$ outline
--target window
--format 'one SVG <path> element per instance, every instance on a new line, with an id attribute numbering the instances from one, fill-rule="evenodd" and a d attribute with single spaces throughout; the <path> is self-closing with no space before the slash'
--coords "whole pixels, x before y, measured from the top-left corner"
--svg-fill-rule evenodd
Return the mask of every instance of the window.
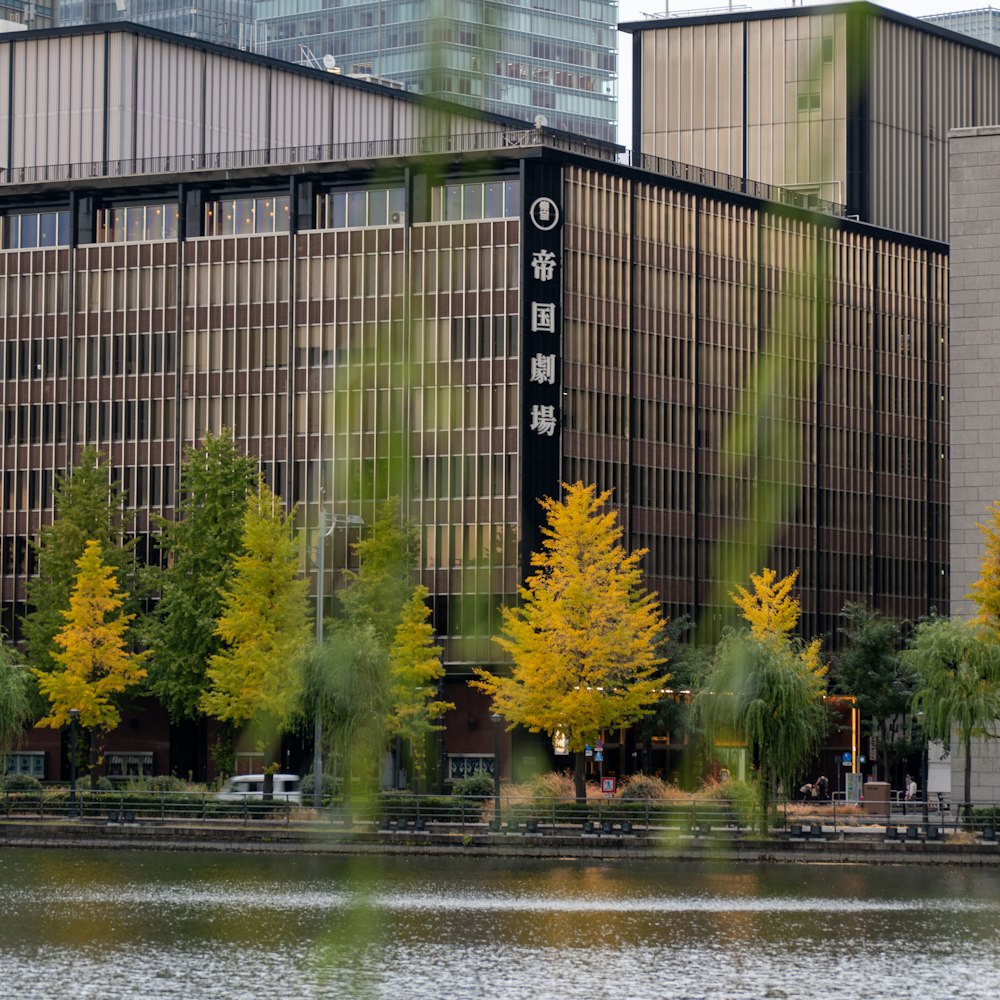
<path id="1" fill-rule="evenodd" d="M 433 188 L 431 192 L 431 221 L 451 221 L 517 217 L 520 210 L 520 181 L 512 180 L 508 181 L 492 180 L 484 181 L 457 182 Z"/>
<path id="2" fill-rule="evenodd" d="M 397 226 L 405 224 L 405 190 L 401 187 L 384 189 L 364 189 L 330 192 L 317 197 L 317 228 L 324 229 L 357 228 L 377 226 Z"/>
<path id="3" fill-rule="evenodd" d="M 205 205 L 205 216 L 204 235 L 209 236 L 245 235 L 282 232 L 288 232 L 290 222 L 290 197 L 286 195 L 265 195 L 260 197 L 248 197 L 233 199 L 221 199 L 209 202 Z"/>
<path id="4" fill-rule="evenodd" d="M 155 203 L 147 205 L 111 207 L 98 212 L 97 229 L 97 242 L 101 243 L 176 240 L 179 211 L 177 203 Z"/>
<path id="5" fill-rule="evenodd" d="M 10 213 L 3 217 L 2 246 L 6 249 L 23 249 L 60 246 L 68 246 L 70 241 L 70 211 L 51 210 L 53 211 L 20 212 Z"/>

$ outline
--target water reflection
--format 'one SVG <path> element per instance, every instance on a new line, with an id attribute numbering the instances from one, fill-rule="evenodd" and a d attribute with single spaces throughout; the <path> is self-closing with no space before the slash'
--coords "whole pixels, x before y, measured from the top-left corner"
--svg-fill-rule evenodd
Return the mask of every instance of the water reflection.
<path id="1" fill-rule="evenodd" d="M 0 995 L 24 998 L 266 998 L 510 998 L 762 998 L 954 998 L 1000 994 L 999 873 L 948 868 L 785 866 L 710 867 L 672 864 L 512 863 L 461 858 L 432 860 L 0 850 L 0 905 L 4 930 L 0 953 Z"/>

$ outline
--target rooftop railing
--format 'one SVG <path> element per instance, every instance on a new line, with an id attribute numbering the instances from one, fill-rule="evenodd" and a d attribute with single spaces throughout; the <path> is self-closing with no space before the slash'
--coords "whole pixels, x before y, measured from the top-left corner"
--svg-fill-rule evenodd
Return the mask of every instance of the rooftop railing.
<path id="1" fill-rule="evenodd" d="M 665 158 L 624 150 L 601 143 L 535 128 L 527 128 L 420 137 L 413 137 L 207 153 L 197 153 L 68 164 L 0 168 L 0 182 L 8 184 L 31 184 L 133 176 L 317 164 L 345 161 L 409 158 L 426 155 L 486 154 L 531 147 L 548 147 L 605 161 L 629 165 L 657 174 L 793 207 L 841 217 L 846 207 L 806 192 L 788 189 Z"/>

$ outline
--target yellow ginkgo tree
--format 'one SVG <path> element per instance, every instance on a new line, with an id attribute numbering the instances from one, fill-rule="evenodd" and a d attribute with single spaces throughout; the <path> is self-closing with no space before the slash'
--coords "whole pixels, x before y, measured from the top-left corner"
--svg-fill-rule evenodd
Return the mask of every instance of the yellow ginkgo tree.
<path id="1" fill-rule="evenodd" d="M 231 584 L 222 592 L 222 612 L 216 624 L 216 634 L 222 641 L 222 649 L 210 657 L 206 673 L 209 687 L 200 700 L 201 709 L 207 714 L 238 727 L 251 721 L 258 727 L 262 750 L 267 754 L 274 749 L 276 735 L 288 725 L 298 707 L 301 686 L 299 664 L 312 637 L 307 599 L 309 583 L 300 574 L 300 541 L 292 526 L 292 514 L 285 515 L 279 498 L 261 481 L 248 501 L 243 521 L 242 552 L 235 560 Z"/>
<path id="2" fill-rule="evenodd" d="M 444 674 L 440 648 L 434 641 L 434 630 L 429 620 L 430 610 L 427 604 L 429 593 L 426 587 L 418 585 L 403 608 L 401 620 L 396 628 L 394 640 L 389 651 L 389 670 L 391 713 L 388 723 L 389 734 L 409 741 L 414 774 L 418 787 L 425 774 L 427 736 L 444 729 L 438 720 L 455 705 L 437 699 L 438 685 Z"/>
<path id="3" fill-rule="evenodd" d="M 975 620 L 1000 632 L 1000 501 L 995 501 L 988 508 L 989 520 L 978 525 L 984 537 L 985 548 L 981 564 L 980 577 L 972 586 L 969 596 L 979 609 Z"/>
<path id="4" fill-rule="evenodd" d="M 625 551 L 621 544 L 622 531 L 614 511 L 607 509 L 610 492 L 598 493 L 595 485 L 565 484 L 563 500 L 546 497 L 540 502 L 547 516 L 542 551 L 531 554 L 532 573 L 520 589 L 521 604 L 502 609 L 502 633 L 496 640 L 512 657 L 510 676 L 498 676 L 480 668 L 472 684 L 492 697 L 492 708 L 511 724 L 552 735 L 562 733 L 576 756 L 576 795 L 585 799 L 584 745 L 595 743 L 603 731 L 628 726 L 652 711 L 666 679 L 657 649 L 666 628 L 657 596 L 643 589 L 641 563 L 645 550 Z"/>
<path id="5" fill-rule="evenodd" d="M 90 735 L 91 782 L 96 785 L 99 746 L 102 738 L 119 724 L 121 716 L 117 698 L 147 676 L 143 664 L 147 653 L 130 653 L 127 632 L 134 615 L 122 613 L 121 608 L 127 596 L 119 591 L 113 568 L 102 560 L 100 542 L 90 539 L 76 563 L 77 575 L 70 597 L 70 608 L 63 613 L 65 624 L 54 638 L 59 650 L 51 654 L 57 665 L 53 671 L 34 670 L 40 693 L 50 702 L 50 711 L 38 725 L 59 729 L 69 723 L 71 710 L 79 711 L 79 723 Z"/>

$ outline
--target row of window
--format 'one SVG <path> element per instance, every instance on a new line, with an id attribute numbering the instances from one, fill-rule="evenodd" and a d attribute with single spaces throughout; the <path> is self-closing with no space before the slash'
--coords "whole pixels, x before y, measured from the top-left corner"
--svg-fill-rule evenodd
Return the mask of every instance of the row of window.
<path id="1" fill-rule="evenodd" d="M 456 221 L 516 217 L 520 210 L 519 181 L 488 180 L 449 184 L 431 189 L 431 221 Z M 406 221 L 403 187 L 330 192 L 317 197 L 317 229 L 333 229 L 404 225 Z M 210 200 L 204 207 L 204 236 L 218 236 L 265 234 L 290 231 L 290 195 L 270 195 Z M 98 211 L 96 241 L 100 244 L 176 240 L 181 210 L 176 202 L 153 202 L 147 204 L 106 208 Z M 70 212 L 63 210 L 8 212 L 2 219 L 2 246 L 6 249 L 24 249 L 70 245 Z"/>

